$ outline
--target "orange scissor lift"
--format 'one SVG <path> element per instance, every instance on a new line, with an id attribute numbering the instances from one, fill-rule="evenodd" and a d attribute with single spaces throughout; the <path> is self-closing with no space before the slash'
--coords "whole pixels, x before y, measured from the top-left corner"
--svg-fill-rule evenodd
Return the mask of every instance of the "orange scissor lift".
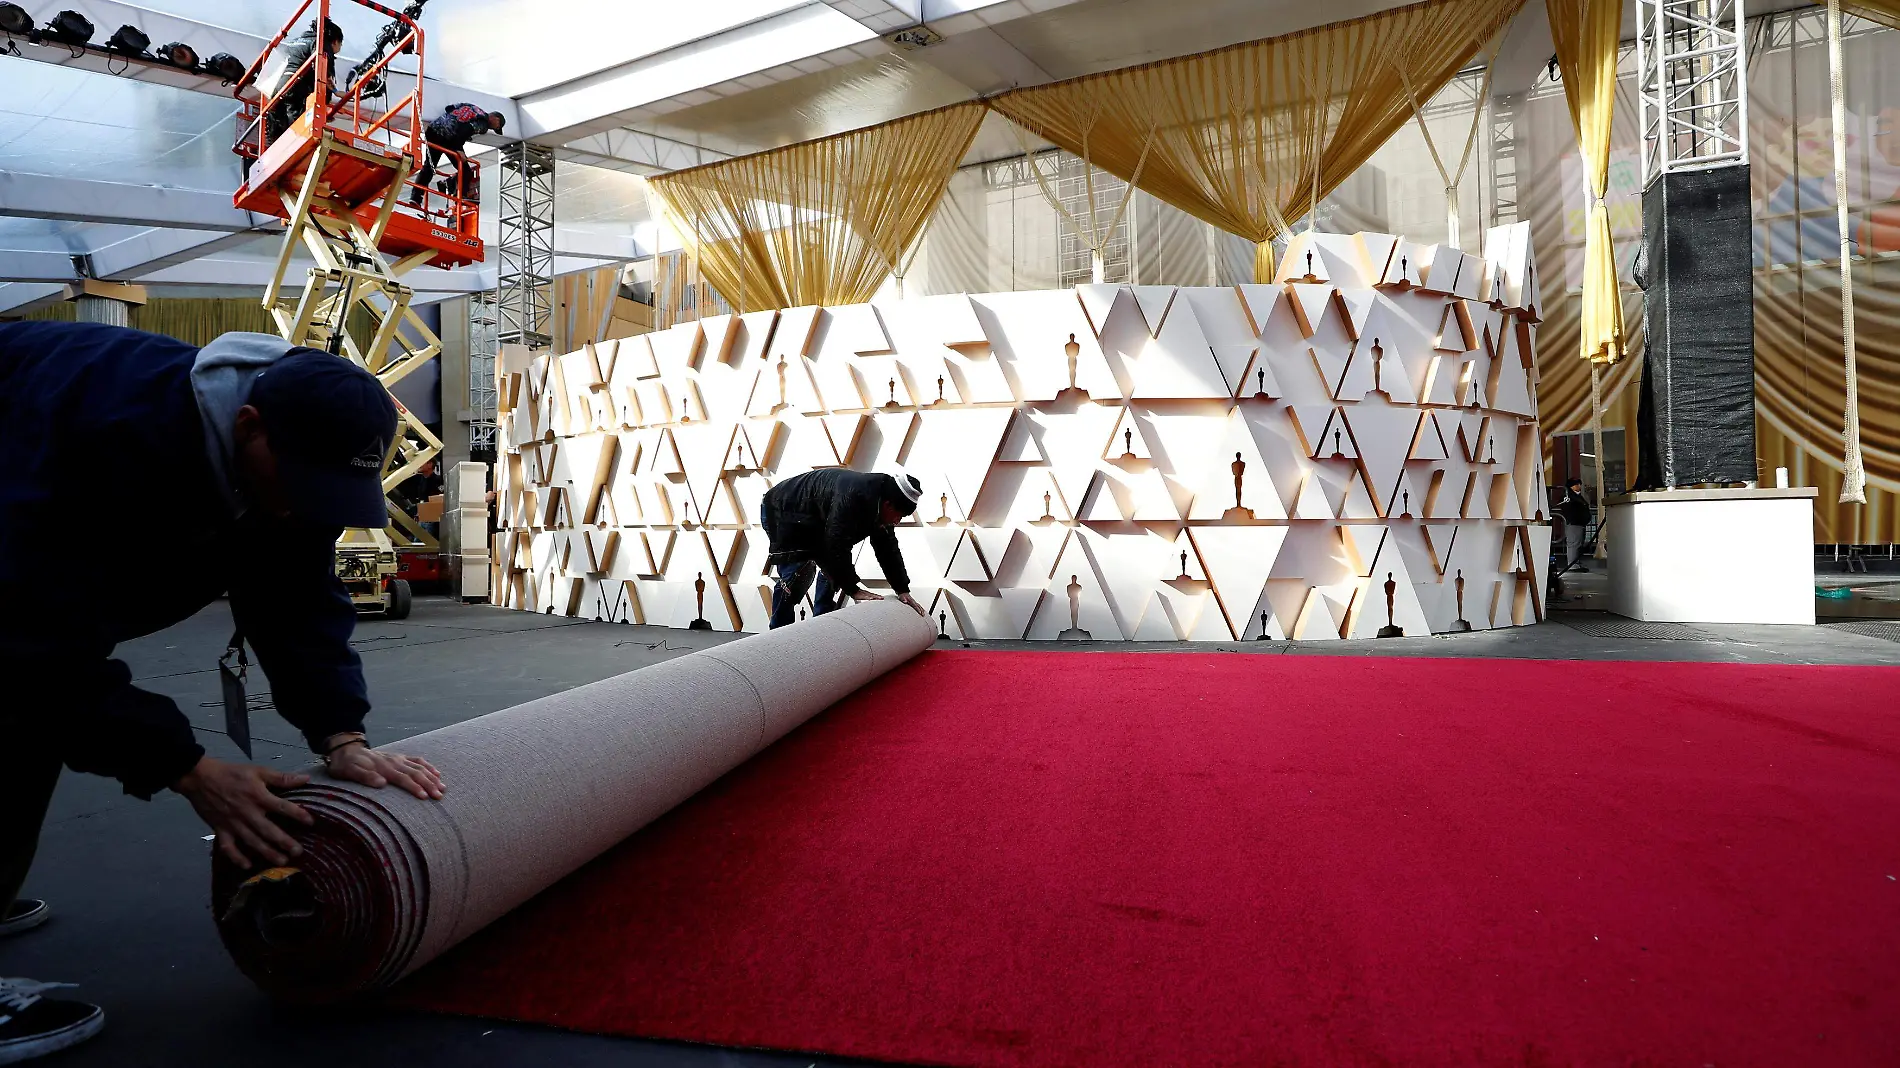
<path id="1" fill-rule="evenodd" d="M 369 0 L 305 0 L 236 85 L 239 131 L 235 151 L 247 161 L 246 177 L 232 198 L 236 207 L 284 219 L 287 227 L 263 301 L 286 340 L 343 355 L 374 373 L 387 389 L 440 353 L 440 340 L 410 306 L 414 292 L 401 279 L 423 264 L 445 268 L 483 260 L 484 247 L 479 235 L 479 173 L 457 153 L 437 150 L 443 189 L 427 188 L 412 179 L 424 160 L 423 32 L 410 17 Z M 358 6 L 388 17 L 400 32 L 381 58 L 333 96 L 328 92 L 336 59 L 319 44 L 301 64 L 262 86 L 259 78 L 279 48 L 307 25 L 327 26 L 333 6 Z M 382 478 L 386 494 L 442 452 L 441 440 L 398 401 L 398 437 Z M 435 551 L 437 543 L 413 516 L 391 499 L 386 541 L 394 547 Z M 413 88 L 393 102 L 377 90 L 387 82 L 390 61 L 405 53 L 417 57 Z M 300 294 L 285 281 L 299 246 L 314 260 Z M 369 326 L 366 343 L 351 332 L 352 320 Z M 364 540 L 347 531 L 343 544 Z"/>

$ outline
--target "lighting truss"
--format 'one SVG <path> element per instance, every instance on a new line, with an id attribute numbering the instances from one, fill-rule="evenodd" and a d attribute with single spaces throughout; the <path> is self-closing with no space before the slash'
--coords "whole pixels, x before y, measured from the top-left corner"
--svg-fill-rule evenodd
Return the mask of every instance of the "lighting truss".
<path id="1" fill-rule="evenodd" d="M 1645 186 L 1661 174 L 1748 163 L 1746 61 L 1742 0 L 1637 0 L 1639 112 L 1643 140 L 1642 179 Z"/>
<path id="2" fill-rule="evenodd" d="M 501 149 L 501 177 L 499 185 L 498 284 L 499 321 L 497 339 L 499 344 L 519 344 L 535 350 L 551 345 L 551 295 L 554 262 L 553 227 L 555 160 L 552 148 L 523 141 L 510 143 Z"/>
<path id="3" fill-rule="evenodd" d="M 470 412 L 469 423 L 469 447 L 472 458 L 493 464 L 497 450 L 497 409 L 498 397 L 495 371 L 498 352 L 499 294 L 494 291 L 475 293 L 470 300 L 468 398 Z"/>

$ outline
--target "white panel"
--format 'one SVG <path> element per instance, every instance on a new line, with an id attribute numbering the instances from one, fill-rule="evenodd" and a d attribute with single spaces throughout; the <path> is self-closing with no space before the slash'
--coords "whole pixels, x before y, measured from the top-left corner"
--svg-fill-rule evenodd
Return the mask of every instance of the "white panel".
<path id="1" fill-rule="evenodd" d="M 938 297 L 721 317 L 529 362 L 502 395 L 511 458 L 497 468 L 506 524 L 496 548 L 498 597 L 517 608 L 684 625 L 699 612 L 695 579 L 707 576 L 707 618 L 720 628 L 765 626 L 763 537 L 753 532 L 769 485 L 811 468 L 907 469 L 926 486 L 918 515 L 897 530 L 919 594 L 956 639 L 1088 634 L 1104 640 L 1322 640 L 1374 634 L 1388 623 L 1412 634 L 1509 625 L 1542 618 L 1541 571 L 1550 531 L 1542 522 L 1541 442 L 1529 346 L 1536 285 L 1527 250 L 1500 236 L 1507 267 L 1384 235 L 1299 235 L 1279 266 L 1283 284 L 1209 288 L 1090 286 L 1061 291 Z M 874 577 L 876 561 L 860 546 L 861 571 Z"/>

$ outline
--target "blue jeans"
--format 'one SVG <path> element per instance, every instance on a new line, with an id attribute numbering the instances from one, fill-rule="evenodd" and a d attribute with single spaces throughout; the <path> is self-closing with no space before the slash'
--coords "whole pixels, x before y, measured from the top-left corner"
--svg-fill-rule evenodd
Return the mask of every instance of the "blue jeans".
<path id="1" fill-rule="evenodd" d="M 796 608 L 809 588 L 812 593 L 815 615 L 823 615 L 838 608 L 837 592 L 828 577 L 812 561 L 780 565 L 777 570 L 777 579 L 773 591 L 770 629 L 776 629 L 796 622 Z"/>

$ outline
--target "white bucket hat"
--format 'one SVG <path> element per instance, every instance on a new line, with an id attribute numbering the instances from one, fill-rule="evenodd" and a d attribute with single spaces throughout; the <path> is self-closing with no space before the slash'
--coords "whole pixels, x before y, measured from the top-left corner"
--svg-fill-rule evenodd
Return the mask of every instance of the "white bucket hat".
<path id="1" fill-rule="evenodd" d="M 901 492 L 910 503 L 915 504 L 920 500 L 922 493 L 922 487 L 920 481 L 900 468 L 893 469 L 890 473 Z"/>

